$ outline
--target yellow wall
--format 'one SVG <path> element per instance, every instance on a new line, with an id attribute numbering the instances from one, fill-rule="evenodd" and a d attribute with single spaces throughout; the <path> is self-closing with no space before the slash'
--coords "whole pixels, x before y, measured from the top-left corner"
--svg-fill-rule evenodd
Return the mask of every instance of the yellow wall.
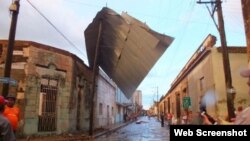
<path id="1" fill-rule="evenodd" d="M 249 97 L 247 92 L 248 90 L 246 83 L 246 79 L 241 77 L 239 73 L 241 69 L 245 68 L 247 65 L 247 57 L 246 53 L 229 53 L 230 66 L 231 70 L 232 85 L 236 90 L 236 91 L 235 106 L 236 110 L 239 105 L 245 107 L 250 104 L 250 102 Z M 215 87 L 218 97 L 217 103 L 218 109 L 218 115 L 224 117 L 227 115 L 226 93 L 224 72 L 222 60 L 222 54 L 218 53 L 216 49 L 214 49 L 212 59 L 214 67 L 214 73 Z M 216 69 L 219 68 L 221 69 Z"/>
<path id="2" fill-rule="evenodd" d="M 215 117 L 219 117 L 224 118 L 227 116 L 226 91 L 224 72 L 223 62 L 222 55 L 217 48 L 211 48 L 209 54 L 198 63 L 178 85 L 169 92 L 161 102 L 162 104 L 166 100 L 168 104 L 168 99 L 170 96 L 170 112 L 176 116 L 176 94 L 180 92 L 181 99 L 180 103 L 181 109 L 181 115 L 183 115 L 184 110 L 182 106 L 182 97 L 187 95 L 191 97 L 191 106 L 190 110 L 194 112 L 198 112 L 199 111 L 201 95 L 202 96 L 207 93 L 211 93 L 209 98 L 211 102 L 210 104 L 211 106 L 207 105 L 207 110 L 209 114 Z M 247 80 L 239 75 L 241 69 L 247 66 L 247 57 L 246 53 L 229 53 L 230 66 L 231 68 L 232 84 L 237 92 L 235 100 L 235 108 L 241 105 L 241 106 L 245 107 L 250 105 L 250 99 L 248 95 L 248 89 L 246 83 Z M 203 90 L 201 89 L 200 80 L 203 76 L 204 78 Z M 183 88 L 187 87 L 187 91 L 184 95 Z"/>

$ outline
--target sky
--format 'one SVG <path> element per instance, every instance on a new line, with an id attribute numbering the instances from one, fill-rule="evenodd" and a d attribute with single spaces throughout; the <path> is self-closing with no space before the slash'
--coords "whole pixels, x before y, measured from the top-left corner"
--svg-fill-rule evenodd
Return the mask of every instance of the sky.
<path id="1" fill-rule="evenodd" d="M 29 40 L 59 48 L 75 54 L 88 65 L 84 36 L 84 31 L 99 11 L 104 7 L 108 7 L 120 14 L 125 11 L 130 15 L 147 24 L 151 29 L 175 38 L 173 42 L 164 53 L 138 87 L 137 89 L 142 91 L 142 100 L 143 108 L 147 109 L 152 105 L 154 100 L 160 99 L 160 97 L 166 94 L 177 75 L 206 37 L 210 34 L 217 36 L 216 46 L 220 46 L 219 34 L 206 6 L 207 5 L 195 3 L 199 0 L 109 0 L 24 0 L 20 0 L 20 8 L 16 32 L 16 40 Z M 228 46 L 246 46 L 245 34 L 244 30 L 240 0 L 223 0 L 222 6 L 223 10 L 227 43 Z M 0 39 L 8 39 L 11 19 L 11 15 L 8 9 L 12 0 L 0 0 Z M 214 16 L 217 22 L 217 12 Z M 211 9 L 211 4 L 207 6 Z"/>

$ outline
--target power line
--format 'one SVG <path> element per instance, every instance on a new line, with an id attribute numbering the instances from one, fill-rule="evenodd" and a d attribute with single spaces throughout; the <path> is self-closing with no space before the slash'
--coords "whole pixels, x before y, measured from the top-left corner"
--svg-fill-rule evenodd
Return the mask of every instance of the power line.
<path id="1" fill-rule="evenodd" d="M 69 41 L 71 40 L 67 38 L 66 35 L 65 35 L 51 22 L 38 8 L 28 0 L 25 0 L 41 15 L 55 30 L 69 43 L 69 44 L 82 53 L 85 58 L 87 58 L 85 54 L 79 49 L 77 47 L 72 41 Z"/>

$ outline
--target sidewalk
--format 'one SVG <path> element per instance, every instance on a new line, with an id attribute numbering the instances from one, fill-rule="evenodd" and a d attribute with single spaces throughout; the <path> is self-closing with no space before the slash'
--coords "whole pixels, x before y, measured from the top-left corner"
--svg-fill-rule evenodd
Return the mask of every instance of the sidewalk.
<path id="1" fill-rule="evenodd" d="M 102 136 L 110 134 L 115 131 L 129 124 L 134 122 L 134 119 L 133 121 L 129 121 L 125 123 L 122 123 L 114 124 L 104 128 L 104 129 L 100 131 L 96 131 L 93 136 L 90 136 L 86 133 L 66 133 L 58 135 L 40 136 L 30 136 L 23 138 L 18 138 L 17 141 L 45 141 L 43 140 L 50 141 L 83 141 L 81 140 L 88 141 L 92 141 L 97 138 Z"/>
<path id="2" fill-rule="evenodd" d="M 104 135 L 108 135 L 117 130 L 125 126 L 134 122 L 136 121 L 134 120 L 130 121 L 124 123 L 120 123 L 111 125 L 110 126 L 105 128 L 105 130 L 95 134 L 93 137 L 96 138 L 100 137 Z"/>

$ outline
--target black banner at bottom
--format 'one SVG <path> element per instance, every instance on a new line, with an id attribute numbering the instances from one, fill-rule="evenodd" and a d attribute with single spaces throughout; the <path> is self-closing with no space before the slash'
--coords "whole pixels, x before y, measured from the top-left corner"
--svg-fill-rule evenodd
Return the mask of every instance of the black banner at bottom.
<path id="1" fill-rule="evenodd" d="M 171 125 L 170 128 L 170 140 L 173 141 L 183 141 L 183 139 L 187 140 L 194 139 L 221 139 L 227 137 L 227 138 L 242 139 L 249 139 L 250 135 L 250 125 Z"/>

